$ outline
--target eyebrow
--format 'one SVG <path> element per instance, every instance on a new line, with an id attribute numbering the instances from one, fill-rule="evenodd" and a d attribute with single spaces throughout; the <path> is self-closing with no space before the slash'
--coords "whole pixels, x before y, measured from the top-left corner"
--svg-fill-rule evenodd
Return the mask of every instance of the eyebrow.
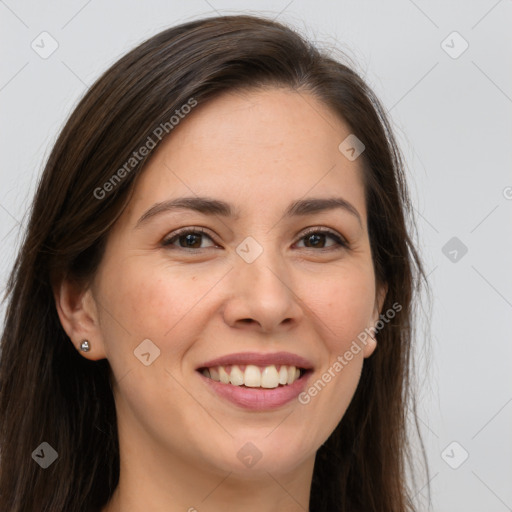
<path id="1" fill-rule="evenodd" d="M 152 206 L 140 217 L 135 226 L 135 230 L 145 223 L 150 219 L 162 213 L 172 211 L 183 209 L 191 210 L 205 215 L 209 215 L 213 216 L 218 215 L 235 220 L 240 217 L 240 213 L 236 210 L 228 203 L 221 200 L 205 197 L 199 197 L 182 197 L 157 203 Z M 336 209 L 342 209 L 356 217 L 362 227 L 362 222 L 361 217 L 357 209 L 348 201 L 340 197 L 333 198 L 311 198 L 294 201 L 287 208 L 283 217 L 288 218 L 313 214 Z"/>

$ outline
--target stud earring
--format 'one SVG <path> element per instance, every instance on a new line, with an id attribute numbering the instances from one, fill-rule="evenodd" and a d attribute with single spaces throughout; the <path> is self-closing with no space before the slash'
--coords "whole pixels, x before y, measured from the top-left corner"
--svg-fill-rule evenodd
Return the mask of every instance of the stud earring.
<path id="1" fill-rule="evenodd" d="M 83 340 L 80 345 L 80 350 L 84 352 L 88 352 L 90 349 L 90 345 L 88 340 Z"/>

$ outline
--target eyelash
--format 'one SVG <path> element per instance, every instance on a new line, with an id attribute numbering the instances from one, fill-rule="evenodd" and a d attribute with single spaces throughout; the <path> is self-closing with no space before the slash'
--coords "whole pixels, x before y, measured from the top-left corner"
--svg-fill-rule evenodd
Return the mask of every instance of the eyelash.
<path id="1" fill-rule="evenodd" d="M 314 234 L 326 235 L 330 237 L 336 242 L 337 246 L 326 247 L 318 249 L 320 251 L 326 251 L 344 249 L 349 249 L 349 243 L 342 237 L 335 232 L 324 228 L 311 228 L 304 232 L 299 240 L 299 242 L 311 235 Z M 214 243 L 216 243 L 214 239 L 209 235 L 205 229 L 199 227 L 195 228 L 187 227 L 172 233 L 171 236 L 162 241 L 162 246 L 169 248 L 174 242 L 184 235 L 193 234 L 198 234 L 206 236 Z M 209 248 L 198 248 L 198 249 L 182 247 L 176 247 L 180 250 L 199 252 Z M 304 246 L 305 249 L 316 249 L 313 247 L 309 248 Z"/>

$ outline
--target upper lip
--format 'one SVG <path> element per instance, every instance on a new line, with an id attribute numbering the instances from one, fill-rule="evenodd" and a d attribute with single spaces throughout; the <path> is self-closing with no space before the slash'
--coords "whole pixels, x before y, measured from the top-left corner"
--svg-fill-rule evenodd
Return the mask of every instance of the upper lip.
<path id="1" fill-rule="evenodd" d="M 246 365 L 250 364 L 258 366 L 281 365 L 288 365 L 309 370 L 313 368 L 312 363 L 303 357 L 289 352 L 261 353 L 255 352 L 243 352 L 222 356 L 205 362 L 196 369 L 220 366 L 235 365 Z"/>

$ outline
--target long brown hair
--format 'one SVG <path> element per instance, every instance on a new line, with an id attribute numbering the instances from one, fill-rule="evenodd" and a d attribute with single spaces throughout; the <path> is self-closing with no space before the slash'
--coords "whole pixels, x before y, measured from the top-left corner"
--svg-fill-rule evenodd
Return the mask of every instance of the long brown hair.
<path id="1" fill-rule="evenodd" d="M 97 192 L 132 155 L 192 97 L 200 104 L 224 91 L 259 86 L 274 86 L 312 93 L 345 120 L 366 148 L 362 155 L 370 240 L 377 282 L 389 286 L 383 312 L 398 302 L 402 310 L 377 334 L 378 350 L 364 363 L 360 383 L 342 421 L 316 454 L 310 501 L 311 512 L 404 512 L 414 510 L 413 499 L 406 483 L 406 462 L 413 458 L 406 429 L 409 407 L 416 407 L 411 385 L 414 299 L 425 275 L 411 236 L 411 208 L 404 175 L 403 161 L 382 105 L 355 71 L 317 48 L 287 26 L 260 17 L 241 15 L 196 20 L 161 32 L 125 55 L 101 76 L 82 99 L 63 128 L 48 159 L 31 208 L 29 224 L 7 285 L 7 304 L 0 365 L 0 510 L 15 512 L 89 511 L 105 506 L 117 485 L 119 476 L 119 452 L 115 407 L 111 385 L 112 372 L 107 360 L 91 361 L 79 355 L 58 320 L 52 287 L 66 277 L 87 285 L 101 260 L 109 230 L 121 214 L 150 155 L 143 157 L 114 184 Z M 57 461 L 44 470 L 33 461 L 32 452 L 45 441 L 59 453 Z"/>

